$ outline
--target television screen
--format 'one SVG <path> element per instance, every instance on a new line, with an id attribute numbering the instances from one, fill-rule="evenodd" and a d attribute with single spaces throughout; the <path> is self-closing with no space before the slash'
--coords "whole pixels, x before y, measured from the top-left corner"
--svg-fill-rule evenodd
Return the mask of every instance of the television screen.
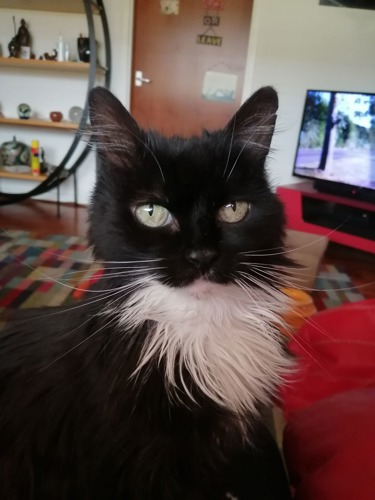
<path id="1" fill-rule="evenodd" d="M 367 189 L 375 190 L 375 94 L 336 91 L 308 90 L 305 102 L 293 174 L 297 176 L 335 183 Z"/>

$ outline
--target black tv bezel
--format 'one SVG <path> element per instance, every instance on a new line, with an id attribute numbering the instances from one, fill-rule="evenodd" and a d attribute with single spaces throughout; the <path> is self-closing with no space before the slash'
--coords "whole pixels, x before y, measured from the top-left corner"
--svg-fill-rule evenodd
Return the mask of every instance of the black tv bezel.
<path id="1" fill-rule="evenodd" d="M 301 117 L 294 158 L 292 175 L 297 178 L 302 178 L 312 181 L 314 188 L 318 191 L 334 194 L 348 198 L 375 203 L 375 189 L 354 185 L 348 184 L 344 182 L 328 180 L 295 173 L 296 164 L 303 121 L 307 98 L 309 92 L 331 92 L 349 94 L 357 94 L 373 96 L 375 97 L 375 92 L 359 91 L 354 91 L 319 89 L 307 89 L 305 95 L 304 103 Z"/>

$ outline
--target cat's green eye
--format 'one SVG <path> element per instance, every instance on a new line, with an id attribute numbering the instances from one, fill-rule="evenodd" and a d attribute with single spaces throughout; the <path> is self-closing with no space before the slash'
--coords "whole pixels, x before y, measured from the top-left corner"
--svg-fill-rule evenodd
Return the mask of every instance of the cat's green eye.
<path id="1" fill-rule="evenodd" d="M 222 206 L 219 210 L 217 215 L 219 220 L 223 222 L 230 223 L 235 223 L 239 222 L 244 219 L 247 215 L 249 211 L 249 203 L 244 201 L 235 201 Z"/>
<path id="2" fill-rule="evenodd" d="M 148 227 L 157 228 L 169 225 L 174 220 L 171 214 L 165 207 L 155 204 L 149 203 L 140 205 L 135 208 L 134 213 L 138 221 Z"/>

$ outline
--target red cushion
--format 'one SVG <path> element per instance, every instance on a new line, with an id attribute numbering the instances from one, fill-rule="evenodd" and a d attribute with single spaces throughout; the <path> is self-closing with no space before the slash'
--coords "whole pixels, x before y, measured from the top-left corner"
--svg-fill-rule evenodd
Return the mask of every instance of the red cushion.
<path id="1" fill-rule="evenodd" d="M 375 500 L 375 299 L 343 305 L 338 308 L 321 312 L 312 317 L 290 342 L 289 349 L 298 359 L 298 370 L 282 389 L 280 402 L 288 423 L 284 433 L 284 450 L 286 463 L 297 500 Z"/>
<path id="2" fill-rule="evenodd" d="M 298 371 L 291 377 L 291 381 L 281 389 L 281 404 L 287 421 L 297 411 L 307 407 L 325 397 L 341 392 L 363 387 L 375 387 L 375 299 L 371 299 L 343 305 L 337 308 L 317 313 L 307 322 L 290 342 L 288 348 L 298 359 Z"/>
<path id="3" fill-rule="evenodd" d="M 291 481 L 296 491 L 295 500 L 375 500 L 375 389 L 360 389 L 338 394 L 322 400 L 294 414 L 286 427 L 284 435 L 284 448 L 285 458 Z"/>

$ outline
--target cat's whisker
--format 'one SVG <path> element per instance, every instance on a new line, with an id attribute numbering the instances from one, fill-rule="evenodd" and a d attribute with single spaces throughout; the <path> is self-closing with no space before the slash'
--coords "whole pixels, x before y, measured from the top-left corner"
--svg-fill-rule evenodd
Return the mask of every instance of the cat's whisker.
<path id="1" fill-rule="evenodd" d="M 95 336 L 101 331 L 109 326 L 110 326 L 116 323 L 116 318 L 115 318 L 110 321 L 102 326 L 86 337 L 80 342 L 78 343 L 73 347 L 58 357 L 53 361 L 46 365 L 45 365 L 44 369 L 48 369 L 51 366 L 55 364 L 75 350 L 90 340 Z M 69 332 L 69 334 L 73 333 L 83 326 L 85 324 L 92 320 L 91 316 L 90 318 L 74 329 Z"/>
<path id="2" fill-rule="evenodd" d="M 93 305 L 109 299 L 115 296 L 123 293 L 123 289 L 119 289 L 108 293 L 104 293 L 102 296 L 93 298 L 93 299 L 81 301 L 74 305 L 70 305 L 64 308 L 57 310 L 52 306 L 50 312 L 46 312 L 46 308 L 43 308 L 43 314 L 39 315 L 33 316 L 33 320 L 51 317 L 61 315 L 71 314 L 69 313 L 78 309 L 84 309 Z M 17 324 L 29 323 L 30 319 L 26 318 L 27 319 L 17 319 Z"/>
<path id="3" fill-rule="evenodd" d="M 313 241 L 300 246 L 291 248 L 275 247 L 274 249 L 240 252 L 241 255 L 245 255 L 255 257 L 266 257 L 271 256 L 284 255 L 305 249 L 319 243 L 327 238 L 331 235 L 336 232 L 348 221 L 349 217 L 347 219 L 330 231 L 323 236 Z M 278 250 L 281 249 L 283 250 L 279 252 L 274 252 L 271 250 Z"/>
<path id="4" fill-rule="evenodd" d="M 329 373 L 325 368 L 311 353 L 306 347 L 304 347 L 303 343 L 297 336 L 293 336 L 296 341 L 308 356 L 320 367 L 327 373 Z M 329 339 L 332 340 L 332 337 L 324 330 L 318 327 L 313 319 L 309 318 L 306 318 L 300 315 L 297 310 L 296 315 L 308 321 L 313 326 L 318 329 L 321 333 Z M 280 325 L 285 329 L 290 330 L 290 336 L 292 337 L 292 327 L 288 327 L 288 325 L 281 316 L 279 321 Z M 245 291 L 247 286 L 246 282 L 241 279 L 235 279 L 238 285 L 243 287 Z M 259 287 L 259 280 L 253 280 L 251 276 L 249 279 L 255 283 Z M 331 374 L 328 375 L 332 376 Z"/>
<path id="5" fill-rule="evenodd" d="M 41 276 L 47 281 L 53 282 L 60 285 L 73 290 L 80 291 L 87 293 L 101 293 L 109 291 L 111 291 L 111 289 L 105 290 L 93 290 L 82 288 L 81 288 L 67 284 L 51 276 L 50 276 L 36 268 L 26 263 L 21 261 L 18 257 L 14 257 L 19 261 L 25 266 L 32 270 Z"/>
<path id="6" fill-rule="evenodd" d="M 270 281 L 270 277 L 272 277 L 272 285 L 276 284 L 280 286 L 280 282 L 276 276 L 269 275 L 261 273 L 260 271 L 255 271 L 257 270 L 253 269 L 252 268 L 251 273 L 242 271 L 238 271 L 239 276 L 243 276 L 241 277 L 246 278 L 252 279 L 251 278 L 257 279 L 262 278 L 267 280 Z M 256 276 L 253 275 L 255 274 Z"/>
<path id="7" fill-rule="evenodd" d="M 294 282 L 284 281 L 283 276 L 281 279 L 270 272 L 261 270 L 255 273 L 260 275 L 261 278 L 262 274 L 267 278 L 271 278 L 278 284 L 283 287 L 296 288 L 300 290 L 308 292 L 321 291 L 321 289 L 315 289 L 298 285 L 297 288 Z M 316 329 L 326 337 L 332 340 L 333 338 L 327 331 L 323 329 L 314 321 L 313 317 L 307 317 L 300 313 L 296 307 L 293 311 L 295 315 L 299 317 L 312 326 Z M 338 291 L 336 292 L 345 291 L 350 291 L 356 288 L 344 288 L 330 289 L 330 291 Z M 370 283 L 363 285 L 368 286 L 375 284 L 375 281 Z"/>
<path id="8" fill-rule="evenodd" d="M 267 154 L 270 148 L 262 143 L 253 141 L 254 136 L 260 133 L 265 134 L 272 134 L 274 129 L 274 125 L 264 125 L 267 121 L 271 119 L 276 114 L 268 114 L 266 115 L 256 115 L 250 119 L 245 124 L 246 130 L 252 130 L 252 135 L 246 138 L 246 140 L 243 145 L 235 160 L 229 173 L 226 179 L 227 182 L 232 174 L 243 152 L 246 148 L 250 147 L 255 150 L 260 150 Z M 253 127 L 251 124 L 257 122 L 253 118 L 257 119 L 262 118 L 263 122 L 259 125 Z"/>
<path id="9" fill-rule="evenodd" d="M 234 140 L 235 134 L 236 121 L 237 115 L 235 114 L 233 118 L 233 124 L 231 134 L 230 144 L 228 154 L 226 163 L 223 174 L 223 177 L 224 179 L 228 168 L 231 154 Z"/>
<path id="10" fill-rule="evenodd" d="M 118 273 L 127 272 L 131 274 L 132 271 L 146 270 L 153 269 L 163 269 L 166 267 L 162 266 L 153 267 L 135 266 L 136 267 L 130 266 L 125 267 L 121 266 L 115 266 L 111 267 L 103 266 L 96 269 L 92 269 L 72 270 L 68 270 L 64 272 L 57 275 L 53 275 L 54 278 L 57 279 L 65 278 L 70 280 L 76 277 L 78 280 L 82 280 L 86 274 L 91 273 L 90 279 L 94 280 L 104 278 L 109 274 L 113 277 L 113 273 L 107 271 L 118 271 Z M 106 272 L 100 276 L 94 276 L 93 273 L 98 272 Z M 81 277 L 78 275 L 83 275 Z"/>
<path id="11" fill-rule="evenodd" d="M 161 257 L 127 260 L 122 261 L 120 260 L 112 261 L 93 258 L 89 259 L 80 259 L 76 257 L 63 254 L 64 250 L 57 251 L 53 251 L 38 245 L 33 244 L 29 246 L 35 249 L 42 250 L 42 253 L 56 257 L 62 260 L 72 261 L 79 263 L 93 265 L 97 265 L 103 267 L 109 264 L 138 264 L 158 262 L 166 259 Z M 12 234 L 5 228 L 0 226 L 0 231 L 6 235 L 7 237 L 12 238 Z M 91 251 L 92 247 L 87 248 L 89 249 L 82 250 L 82 253 L 87 253 Z M 10 247 L 7 251 L 11 250 L 12 244 L 11 239 L 9 242 Z M 21 260 L 14 256 L 9 252 L 10 255 L 17 260 Z M 74 272 L 87 272 L 84 270 L 78 270 Z M 74 252 L 80 252 L 78 250 Z"/>
<path id="12" fill-rule="evenodd" d="M 266 265 L 260 265 L 248 263 L 243 263 L 244 266 L 249 268 L 249 272 L 255 272 L 261 274 L 266 277 L 273 279 L 278 279 L 282 283 L 289 286 L 293 286 L 293 281 L 291 281 L 290 268 L 282 266 Z"/>
<path id="13" fill-rule="evenodd" d="M 326 376 L 327 375 L 331 380 L 335 380 L 335 376 L 319 361 L 317 357 L 316 357 L 311 353 L 312 347 L 312 346 L 307 343 L 307 342 L 297 335 L 293 335 L 293 339 L 309 358 L 318 366 L 319 366 Z"/>
<path id="14" fill-rule="evenodd" d="M 96 277 L 92 280 L 95 281 L 101 281 L 105 280 L 109 278 L 111 279 L 116 278 L 125 278 L 132 275 L 137 276 L 143 276 L 143 275 L 147 276 L 152 272 L 156 270 L 158 270 L 167 269 L 164 267 L 154 267 L 152 268 L 146 269 L 132 270 L 124 271 L 117 273 L 110 273 Z"/>
<path id="15" fill-rule="evenodd" d="M 279 247 L 265 248 L 267 249 L 262 248 L 255 250 L 249 251 L 239 252 L 239 255 L 247 255 L 249 256 L 258 254 L 260 252 L 267 252 L 276 251 L 285 250 L 285 246 L 277 246 Z"/>
<path id="16" fill-rule="evenodd" d="M 284 276 L 280 274 L 279 275 L 265 270 L 257 269 L 251 267 L 251 271 L 253 272 L 261 278 L 272 280 L 272 282 L 284 287 L 289 287 L 293 284 Z"/>
<path id="17" fill-rule="evenodd" d="M 274 287 L 272 287 L 261 281 L 257 278 L 241 271 L 237 271 L 235 275 L 236 279 L 240 281 L 242 285 L 249 289 L 249 294 L 251 290 L 250 296 L 257 294 L 257 290 L 263 290 L 271 296 L 277 297 L 281 297 L 282 294 Z"/>
<path id="18" fill-rule="evenodd" d="M 321 292 L 325 288 L 315 288 L 302 285 L 297 282 L 303 282 L 305 278 L 315 278 L 318 276 L 310 274 L 303 273 L 303 267 L 299 269 L 300 273 L 300 276 L 293 276 L 293 281 L 290 281 L 287 283 L 288 287 L 297 288 L 308 293 Z M 374 285 L 375 281 L 364 283 L 354 285 L 350 287 L 329 288 L 329 291 L 335 292 L 348 291 L 356 290 L 366 288 Z M 326 276 L 323 280 L 336 282 L 338 281 L 337 277 Z M 252 268 L 260 265 L 254 265 L 245 262 L 240 264 L 247 265 Z M 273 276 L 271 271 L 268 273 L 270 277 L 274 277 Z M 259 271 L 265 272 L 260 267 Z M 286 272 L 288 269 L 286 267 Z"/>
<path id="19" fill-rule="evenodd" d="M 159 262 L 167 259 L 163 258 L 156 258 L 152 259 L 148 258 L 146 259 L 137 259 L 122 261 L 99 260 L 93 262 L 99 262 L 104 264 L 131 264 L 129 265 L 148 263 Z"/>
<path id="20" fill-rule="evenodd" d="M 163 181 L 165 184 L 165 178 L 162 167 L 161 167 L 160 163 L 156 157 L 154 153 L 148 145 L 138 137 L 136 137 L 139 142 L 146 148 L 153 158 L 157 165 Z"/>
<path id="21" fill-rule="evenodd" d="M 241 265 L 247 267 L 251 269 L 256 269 L 262 271 L 266 271 L 271 274 L 275 274 L 287 278 L 291 278 L 290 273 L 292 268 L 294 267 L 279 265 L 277 264 L 261 263 L 241 262 Z M 297 268 L 300 269 L 302 268 Z"/>
<path id="22" fill-rule="evenodd" d="M 315 321 L 311 317 L 307 317 L 299 312 L 298 307 L 294 308 L 293 309 L 293 313 L 300 318 L 304 320 L 315 328 L 321 333 L 328 338 L 330 339 L 334 338 L 332 336 L 328 334 L 329 333 L 317 325 Z M 282 286 L 283 287 L 285 287 L 285 283 L 281 282 L 278 282 L 278 284 Z M 293 283 L 287 283 L 288 286 L 292 286 L 293 288 Z M 273 280 L 277 283 L 277 279 Z M 273 277 L 272 274 L 271 277 Z"/>
<path id="23" fill-rule="evenodd" d="M 247 252 L 241 252 L 241 255 L 252 257 L 270 257 L 284 255 L 291 253 L 299 249 L 284 249 L 281 251 L 277 251 L 273 252 L 271 249 L 267 254 L 265 250 L 264 253 L 262 250 Z"/>
<path id="24" fill-rule="evenodd" d="M 326 337 L 331 340 L 334 340 L 334 337 L 331 335 L 324 329 L 319 326 L 314 319 L 312 315 L 307 317 L 298 311 L 298 307 L 295 308 L 293 308 L 293 313 L 301 319 L 306 323 L 310 325 L 316 330 L 323 334 Z"/>
<path id="25" fill-rule="evenodd" d="M 340 292 L 347 291 L 349 292 L 355 290 L 359 290 L 367 288 L 371 286 L 375 285 L 375 281 L 371 281 L 373 282 L 369 282 L 360 284 L 353 286 L 342 287 L 334 288 L 329 288 L 330 293 L 331 292 Z M 299 286 L 300 289 L 307 292 L 320 292 L 325 289 L 319 288 L 313 288 L 301 286 Z M 333 278 L 331 278 L 332 280 L 337 281 L 337 279 Z"/>
<path id="26" fill-rule="evenodd" d="M 258 278 L 242 271 L 238 271 L 238 275 L 252 282 L 258 286 L 261 289 L 272 294 L 271 290 L 276 291 L 275 287 L 262 281 Z"/>
<path id="27" fill-rule="evenodd" d="M 288 281 L 287 285 L 292 288 L 297 288 L 301 290 L 309 293 L 316 292 L 320 292 L 325 289 L 320 288 L 316 288 L 304 286 L 305 285 L 295 283 L 294 281 L 302 281 L 306 278 L 313 278 L 317 276 L 303 273 L 303 267 L 298 271 L 302 271 L 299 276 L 293 277 L 293 281 Z M 370 281 L 372 282 L 362 283 L 357 285 L 346 287 L 329 288 L 330 291 L 334 292 L 349 291 L 366 288 L 374 285 L 375 281 Z M 259 264 L 254 265 L 250 263 L 242 262 L 241 265 L 247 265 L 251 268 L 256 268 Z M 337 277 L 328 277 L 323 278 L 328 281 L 332 280 L 336 282 L 338 281 Z M 269 271 L 268 276 L 273 277 L 272 271 Z M 264 272 L 266 272 L 260 268 L 257 270 Z M 288 269 L 286 267 L 286 272 Z"/>

